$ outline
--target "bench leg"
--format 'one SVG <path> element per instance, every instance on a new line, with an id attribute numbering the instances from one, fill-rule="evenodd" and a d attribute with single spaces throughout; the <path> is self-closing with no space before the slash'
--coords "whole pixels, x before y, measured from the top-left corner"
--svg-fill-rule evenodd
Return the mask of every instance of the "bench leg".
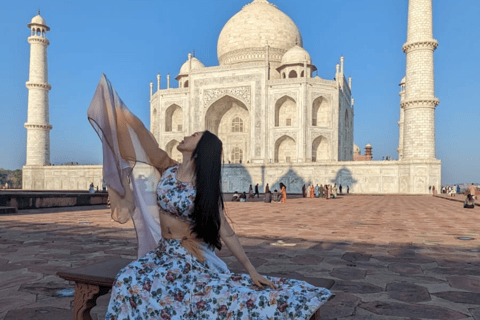
<path id="1" fill-rule="evenodd" d="M 318 309 L 310 318 L 309 320 L 320 320 L 320 312 Z"/>
<path id="2" fill-rule="evenodd" d="M 91 309 L 96 305 L 96 301 L 99 296 L 104 295 L 108 293 L 110 288 L 106 287 L 88 284 L 81 283 L 75 282 L 75 288 L 74 301 L 75 307 L 74 320 L 92 320 L 90 313 Z"/>

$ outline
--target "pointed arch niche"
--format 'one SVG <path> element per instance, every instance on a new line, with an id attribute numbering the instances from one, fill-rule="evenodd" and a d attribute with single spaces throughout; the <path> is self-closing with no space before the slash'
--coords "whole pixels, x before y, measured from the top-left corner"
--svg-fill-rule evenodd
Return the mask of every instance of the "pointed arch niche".
<path id="1" fill-rule="evenodd" d="M 325 161 L 330 160 L 330 149 L 328 141 L 324 136 L 319 136 L 313 140 L 312 147 L 312 162 Z"/>
<path id="2" fill-rule="evenodd" d="M 236 155 L 232 161 L 232 150 L 236 150 L 235 154 L 239 156 L 241 154 L 242 163 L 249 160 L 250 132 L 250 114 L 245 104 L 239 100 L 228 95 L 226 95 L 210 105 L 205 116 L 205 129 L 210 131 L 218 136 L 222 142 L 224 151 L 223 158 L 224 163 L 240 160 Z"/>
<path id="3" fill-rule="evenodd" d="M 325 97 L 321 96 L 314 100 L 312 108 L 312 126 L 329 127 L 331 126 L 331 122 L 330 105 L 328 101 Z"/>
<path id="4" fill-rule="evenodd" d="M 177 140 L 171 140 L 166 146 L 166 151 L 170 158 L 171 158 L 176 161 L 181 163 L 183 159 L 183 157 L 180 151 L 177 150 L 177 145 L 178 147 L 179 143 Z"/>
<path id="5" fill-rule="evenodd" d="M 293 126 L 291 127 L 296 126 L 296 118 L 297 108 L 295 100 L 288 96 L 284 96 L 278 100 L 275 105 L 275 127 Z"/>
<path id="6" fill-rule="evenodd" d="M 296 148 L 296 141 L 292 138 L 288 136 L 284 135 L 275 142 L 275 163 L 285 163 L 296 162 L 297 158 L 296 153 L 297 155 Z"/>
<path id="7" fill-rule="evenodd" d="M 175 104 L 169 106 L 166 111 L 165 114 L 165 131 L 168 132 L 182 132 L 183 130 L 183 111 L 181 107 Z"/>

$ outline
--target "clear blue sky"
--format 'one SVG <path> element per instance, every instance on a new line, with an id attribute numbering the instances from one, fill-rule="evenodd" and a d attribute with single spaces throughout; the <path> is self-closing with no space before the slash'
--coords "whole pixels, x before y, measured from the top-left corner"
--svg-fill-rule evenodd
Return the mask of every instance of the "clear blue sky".
<path id="1" fill-rule="evenodd" d="M 206 1 L 182 0 L 118 0 L 114 1 L 25 0 L 3 2 L 0 29 L 2 44 L 0 55 L 0 167 L 11 169 L 21 168 L 25 161 L 26 129 L 22 126 L 27 120 L 27 90 L 24 83 L 28 80 L 29 50 L 27 39 L 30 32 L 26 25 L 39 10 L 52 30 L 47 34 L 51 43 L 48 49 L 50 93 L 51 162 L 57 164 L 72 161 L 88 164 L 100 164 L 102 160 L 101 146 L 98 138 L 86 119 L 86 112 L 102 72 L 107 75 L 126 104 L 148 127 L 149 121 L 149 81 L 156 81 L 157 71 L 162 74 L 162 86 L 166 87 L 166 74 L 176 76 L 188 53 L 194 49 L 197 57 L 207 66 L 218 65 L 216 47 L 218 36 L 224 24 L 250 0 Z M 362 149 L 368 143 L 373 144 L 374 160 L 386 155 L 397 158 L 399 107 L 398 84 L 405 73 L 405 54 L 400 50 L 406 38 L 408 0 L 270 0 L 295 21 L 302 33 L 305 48 L 309 51 L 321 77 L 333 80 L 336 64 L 343 53 L 345 60 L 345 74 L 353 77 L 353 93 L 355 100 L 355 117 L 354 140 Z M 477 20 L 480 4 L 479 0 L 434 0 L 434 34 L 440 44 L 435 54 L 436 93 L 441 102 L 436 111 L 437 158 L 441 159 L 443 183 L 480 181 L 480 111 L 477 94 L 480 88 L 480 31 Z"/>

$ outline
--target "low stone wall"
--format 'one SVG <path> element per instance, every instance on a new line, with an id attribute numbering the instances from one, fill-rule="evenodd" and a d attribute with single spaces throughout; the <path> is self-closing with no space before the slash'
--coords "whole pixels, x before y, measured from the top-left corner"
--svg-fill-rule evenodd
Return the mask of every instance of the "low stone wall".
<path id="1" fill-rule="evenodd" d="M 108 193 L 104 192 L 91 194 L 87 192 L 63 192 L 47 191 L 39 192 L 13 191 L 0 191 L 0 206 L 7 207 L 14 207 L 19 210 L 26 209 L 32 209 L 58 207 L 82 206 L 99 205 L 107 204 Z"/>
<path id="2" fill-rule="evenodd" d="M 279 183 L 284 183 L 287 187 L 287 193 L 301 193 L 303 184 L 310 184 L 317 185 L 332 184 L 342 185 L 344 194 L 348 186 L 350 193 L 363 194 L 431 194 L 429 187 L 434 186 L 439 191 L 441 184 L 441 161 L 434 159 L 429 160 L 387 161 L 349 161 L 278 163 L 257 164 L 253 163 L 241 164 L 224 164 L 222 171 L 222 183 L 223 191 L 228 193 L 248 191 L 250 185 L 254 186 L 258 183 L 260 192 L 264 192 L 267 182 L 272 191 L 275 189 L 280 190 Z M 103 176 L 102 166 L 24 166 L 23 171 L 23 190 L 88 190 L 88 186 L 93 182 L 95 187 L 101 188 Z M 143 175 L 147 176 L 150 174 L 147 169 Z M 142 165 L 137 164 L 138 170 Z M 157 186 L 149 186 L 153 189 Z"/>
<path id="3" fill-rule="evenodd" d="M 248 192 L 249 186 L 259 184 L 259 191 L 263 192 L 267 182 L 271 191 L 275 189 L 280 190 L 280 181 L 287 186 L 287 193 L 301 193 L 302 186 L 310 184 L 316 185 L 333 184 L 342 185 L 342 192 L 346 194 L 347 186 L 350 193 L 359 194 L 430 194 L 429 186 L 434 186 L 438 191 L 441 185 L 441 161 L 434 160 L 402 161 L 348 161 L 324 163 L 303 163 L 281 164 L 274 163 L 270 164 L 232 164 L 224 165 L 222 175 L 222 187 L 224 192 Z"/>

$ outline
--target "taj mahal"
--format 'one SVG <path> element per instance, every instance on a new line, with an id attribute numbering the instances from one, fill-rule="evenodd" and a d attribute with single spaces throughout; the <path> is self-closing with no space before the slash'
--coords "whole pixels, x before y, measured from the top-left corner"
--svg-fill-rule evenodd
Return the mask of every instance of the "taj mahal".
<path id="1" fill-rule="evenodd" d="M 435 158 L 435 109 L 440 101 L 435 97 L 433 55 L 438 43 L 433 37 L 432 0 L 409 0 L 407 40 L 402 49 L 406 56 L 406 73 L 400 84 L 398 161 L 354 161 L 354 155 L 359 155 L 359 147 L 354 144 L 354 101 L 352 91 L 352 78 L 346 78 L 344 70 L 348 65 L 348 58 L 340 57 L 336 66 L 331 66 L 331 79 L 324 79 L 315 74 L 315 60 L 304 48 L 302 34 L 293 20 L 273 4 L 265 0 L 255 0 L 246 5 L 225 24 L 219 35 L 217 44 L 218 66 L 206 66 L 193 54 L 188 54 L 175 79 L 177 83 L 171 85 L 172 79 L 167 75 L 167 88 L 161 88 L 161 75 L 157 74 L 157 84 L 150 83 L 150 130 L 160 145 L 174 160 L 181 161 L 182 156 L 176 148 L 183 137 L 198 131 L 208 130 L 216 134 L 223 142 L 223 192 L 248 191 L 249 184 L 259 184 L 261 190 L 268 184 L 273 191 L 282 181 L 287 187 L 288 192 L 300 192 L 304 184 L 340 184 L 354 193 L 426 194 L 433 185 L 438 189 L 441 184 L 441 161 Z M 49 121 L 47 50 L 49 43 L 46 34 L 50 30 L 42 16 L 36 15 L 28 25 L 32 33 L 28 39 L 31 47 L 28 88 L 27 155 L 26 164 L 23 168 L 23 189 L 70 190 L 85 190 L 92 181 L 97 186 L 102 184 L 102 166 L 51 166 L 49 133 L 52 128 Z"/>

